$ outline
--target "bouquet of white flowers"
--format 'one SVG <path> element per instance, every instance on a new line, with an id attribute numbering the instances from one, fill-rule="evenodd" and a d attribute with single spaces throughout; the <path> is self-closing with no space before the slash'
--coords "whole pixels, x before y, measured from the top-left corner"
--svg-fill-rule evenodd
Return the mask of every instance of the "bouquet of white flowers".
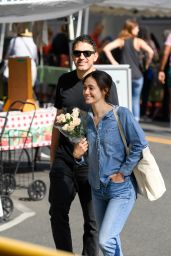
<path id="1" fill-rule="evenodd" d="M 80 139 L 85 137 L 85 129 L 82 118 L 81 119 L 80 111 L 78 108 L 74 108 L 72 111 L 72 113 L 61 114 L 57 116 L 56 122 L 54 126 L 54 127 L 58 128 L 61 133 L 65 136 L 69 138 L 69 140 L 73 143 L 77 143 L 81 140 Z"/>

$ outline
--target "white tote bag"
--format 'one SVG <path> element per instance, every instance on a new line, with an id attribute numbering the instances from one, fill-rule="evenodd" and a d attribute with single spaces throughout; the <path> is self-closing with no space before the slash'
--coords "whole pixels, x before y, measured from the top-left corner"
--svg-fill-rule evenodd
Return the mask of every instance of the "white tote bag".
<path id="1" fill-rule="evenodd" d="M 138 188 L 138 192 L 145 197 L 151 201 L 157 200 L 158 199 L 165 193 L 166 189 L 164 181 L 158 166 L 155 159 L 150 150 L 147 146 L 142 152 L 143 157 L 142 158 L 134 169 L 133 171 L 137 182 Z"/>
<path id="2" fill-rule="evenodd" d="M 138 188 L 138 193 L 145 197 L 146 198 L 151 201 L 157 200 L 158 199 L 165 193 L 166 189 L 164 181 L 158 166 L 153 155 L 152 154 L 149 148 L 150 147 L 147 147 L 143 149 L 142 154 L 142 158 L 134 169 L 133 171 L 137 182 Z M 122 140 L 126 149 L 127 154 L 129 154 L 129 149 L 128 149 L 125 137 L 121 123 L 117 113 L 115 109 L 113 111 L 118 124 L 118 126 Z"/>

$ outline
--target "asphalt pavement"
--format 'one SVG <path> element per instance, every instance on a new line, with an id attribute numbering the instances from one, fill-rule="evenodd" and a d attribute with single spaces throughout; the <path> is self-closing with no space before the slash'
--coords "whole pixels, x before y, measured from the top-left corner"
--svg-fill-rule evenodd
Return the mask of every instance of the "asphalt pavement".
<path id="1" fill-rule="evenodd" d="M 170 160 L 171 145 L 166 143 L 154 142 L 149 142 L 153 153 L 158 163 L 164 178 L 166 185 L 167 191 L 162 198 L 154 202 L 150 202 L 139 196 L 135 206 L 131 214 L 121 235 L 124 256 L 171 256 L 171 250 L 170 236 L 171 232 L 171 206 L 170 202 L 171 194 L 171 183 Z M 39 201 L 33 201 L 29 199 L 27 187 L 18 189 L 18 187 L 11 196 L 14 203 L 14 211 L 9 221 L 0 224 L 0 236 L 3 236 L 53 248 L 55 248 L 51 232 L 48 210 L 49 210 L 48 196 L 49 182 L 49 162 L 46 155 L 49 155 L 49 149 L 45 148 L 41 150 L 45 155 L 38 161 L 34 179 L 42 180 L 46 184 L 47 190 L 45 198 Z M 73 202 L 70 213 L 70 221 L 73 240 L 73 246 L 76 253 L 81 254 L 83 227 L 83 219 L 78 198 L 77 195 Z M 152 121 L 152 122 L 140 123 L 145 132 L 147 137 L 164 138 L 166 142 L 171 140 L 171 129 L 168 123 Z"/>

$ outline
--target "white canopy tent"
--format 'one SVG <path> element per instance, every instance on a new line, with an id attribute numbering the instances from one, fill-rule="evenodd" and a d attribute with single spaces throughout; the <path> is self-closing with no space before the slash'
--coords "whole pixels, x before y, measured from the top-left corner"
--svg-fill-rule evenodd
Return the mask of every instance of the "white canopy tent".
<path id="1" fill-rule="evenodd" d="M 128 10 L 138 10 L 141 14 L 146 15 L 148 14 L 153 15 L 171 15 L 171 0 L 145 0 L 141 1 L 135 0 L 78 0 L 0 0 L 0 23 L 24 22 L 29 21 L 33 21 L 58 18 L 68 16 L 91 5 L 95 4 L 98 7 L 103 9 L 108 7 L 111 11 L 115 11 L 124 10 L 128 12 Z"/>
<path id="2" fill-rule="evenodd" d="M 68 16 L 74 13 L 87 7 L 92 4 L 97 3 L 97 4 L 102 2 L 104 0 L 0 0 L 0 23 L 24 22 L 36 21 L 41 20 L 45 20 L 59 18 Z"/>
<path id="3" fill-rule="evenodd" d="M 18 23 L 40 21 L 59 18 L 68 17 L 69 31 L 69 35 L 71 41 L 76 35 L 77 37 L 81 33 L 82 23 L 83 17 L 84 19 L 84 28 L 83 32 L 86 33 L 88 24 L 88 8 L 91 4 L 95 3 L 99 3 L 104 0 L 0 0 L 0 23 L 2 24 L 0 38 L 0 61 L 2 57 L 2 52 L 5 33 L 5 25 L 11 23 Z M 73 19 L 72 15 L 78 12 L 77 28 L 74 34 L 74 28 Z M 83 16 L 84 12 L 84 18 Z"/>
<path id="4" fill-rule="evenodd" d="M 124 14 L 133 13 L 133 11 L 136 15 L 151 16 L 171 16 L 171 1 L 169 0 L 145 0 L 141 1 L 135 0 L 104 0 L 103 3 L 97 3 L 94 7 L 95 9 L 99 11 L 103 11 L 107 10 L 114 13 L 119 14 Z"/>

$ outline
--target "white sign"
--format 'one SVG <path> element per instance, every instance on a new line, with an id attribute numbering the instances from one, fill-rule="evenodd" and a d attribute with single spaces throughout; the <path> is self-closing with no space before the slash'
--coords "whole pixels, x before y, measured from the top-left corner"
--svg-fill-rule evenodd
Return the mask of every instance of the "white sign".
<path id="1" fill-rule="evenodd" d="M 120 65 L 116 66 L 112 65 L 95 65 L 96 69 L 105 71 L 106 72 L 111 76 L 116 85 L 117 89 L 118 96 L 119 100 L 119 105 L 130 109 L 131 112 L 132 110 L 132 91 L 131 74 L 131 70 L 129 65 Z"/>

